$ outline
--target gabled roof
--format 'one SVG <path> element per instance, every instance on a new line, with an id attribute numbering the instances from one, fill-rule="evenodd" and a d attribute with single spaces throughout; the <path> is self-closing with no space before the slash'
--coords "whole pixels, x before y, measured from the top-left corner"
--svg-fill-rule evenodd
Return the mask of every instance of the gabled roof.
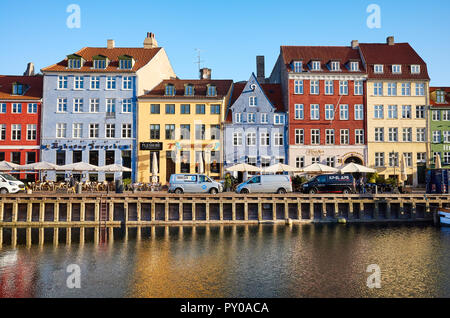
<path id="1" fill-rule="evenodd" d="M 418 79 L 429 80 L 426 63 L 408 43 L 396 43 L 392 45 L 380 43 L 360 43 L 359 46 L 362 54 L 367 66 L 367 70 L 369 78 L 378 79 Z M 380 64 L 384 65 L 384 74 L 378 74 L 374 73 L 374 64 Z M 391 65 L 402 65 L 402 74 L 393 74 L 392 72 Z M 420 65 L 420 74 L 411 74 L 411 65 Z"/>
<path id="2" fill-rule="evenodd" d="M 198 80 L 189 79 L 185 80 L 177 79 L 170 80 L 164 80 L 159 84 L 152 90 L 146 94 L 138 97 L 140 98 L 151 99 L 185 99 L 190 100 L 203 99 L 216 100 L 224 98 L 228 93 L 233 83 L 233 80 L 210 80 L 206 79 Z M 185 96 L 185 85 L 189 84 L 194 86 L 194 96 Z M 165 91 L 166 85 L 173 85 L 175 89 L 175 96 L 166 96 Z M 207 96 L 207 89 L 208 85 L 215 85 L 217 96 Z"/>
<path id="3" fill-rule="evenodd" d="M 442 106 L 446 106 L 444 107 L 450 106 L 450 87 L 430 87 L 430 102 L 431 106 L 435 106 L 437 107 Z M 445 103 L 436 103 L 436 91 L 443 91 L 446 93 L 445 96 Z"/>
<path id="4" fill-rule="evenodd" d="M 150 62 L 153 58 L 162 48 L 108 48 L 86 47 L 75 53 L 83 58 L 85 61 L 80 69 L 68 69 L 68 60 L 67 58 L 58 63 L 42 69 L 42 72 L 96 72 L 100 73 L 111 72 L 135 72 Z M 126 55 L 132 57 L 136 61 L 132 69 L 128 70 L 119 69 L 119 57 Z M 110 61 L 106 69 L 93 69 L 93 56 L 105 56 Z"/>
<path id="5" fill-rule="evenodd" d="M 303 66 L 304 72 L 312 72 L 307 64 L 313 61 L 321 61 L 321 72 L 336 73 L 365 73 L 360 56 L 359 50 L 344 46 L 280 46 L 281 53 L 288 72 L 293 72 L 291 64 L 294 61 L 303 61 Z M 340 61 L 341 65 L 341 71 L 339 72 L 329 70 L 327 64 L 331 61 Z M 350 61 L 359 61 L 359 72 L 351 72 L 345 65 Z"/>
<path id="6" fill-rule="evenodd" d="M 12 76 L 0 75 L 0 100 L 38 100 L 42 99 L 43 91 L 43 76 Z M 24 95 L 12 95 L 12 86 L 14 83 L 18 83 L 26 85 Z"/>

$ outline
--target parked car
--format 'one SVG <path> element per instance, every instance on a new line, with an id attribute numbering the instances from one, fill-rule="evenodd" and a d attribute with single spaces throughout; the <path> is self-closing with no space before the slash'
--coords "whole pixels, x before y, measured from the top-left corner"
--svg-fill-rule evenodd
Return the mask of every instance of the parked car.
<path id="1" fill-rule="evenodd" d="M 25 186 L 24 183 L 18 180 L 12 176 L 8 174 L 2 173 L 0 173 L 0 194 L 16 193 L 25 190 Z"/>
<path id="2" fill-rule="evenodd" d="M 348 194 L 356 192 L 355 181 L 353 176 L 349 174 L 332 174 L 328 175 L 321 175 L 316 177 L 310 181 L 302 185 L 302 192 L 311 194 L 324 193 L 339 193 Z"/>
<path id="3" fill-rule="evenodd" d="M 274 193 L 283 194 L 289 192 L 293 192 L 292 185 L 292 181 L 290 176 L 284 175 L 258 175 L 238 185 L 235 192 L 242 194 L 255 193 Z"/>
<path id="4" fill-rule="evenodd" d="M 173 174 L 170 178 L 168 193 L 173 193 L 179 194 L 186 193 L 205 193 L 216 194 L 223 191 L 223 187 L 220 183 L 213 180 L 207 176 L 198 174 Z"/>

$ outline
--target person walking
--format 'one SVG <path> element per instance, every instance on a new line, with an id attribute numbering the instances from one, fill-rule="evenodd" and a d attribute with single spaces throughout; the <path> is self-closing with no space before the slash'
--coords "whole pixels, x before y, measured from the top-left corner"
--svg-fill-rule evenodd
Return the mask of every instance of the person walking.
<path id="1" fill-rule="evenodd" d="M 363 176 L 361 176 L 358 181 L 358 185 L 359 191 L 360 194 L 364 194 L 365 192 L 364 180 Z"/>
<path id="2" fill-rule="evenodd" d="M 227 173 L 225 177 L 225 192 L 229 192 L 231 191 L 232 183 L 231 177 L 229 173 Z"/>

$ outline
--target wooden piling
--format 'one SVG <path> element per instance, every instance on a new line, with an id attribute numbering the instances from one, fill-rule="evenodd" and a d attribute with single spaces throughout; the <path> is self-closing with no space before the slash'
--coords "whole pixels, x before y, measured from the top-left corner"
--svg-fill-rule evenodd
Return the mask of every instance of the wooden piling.
<path id="1" fill-rule="evenodd" d="M 84 222 L 85 220 L 86 203 L 84 201 L 80 203 L 80 222 Z"/>
<path id="2" fill-rule="evenodd" d="M 232 205 L 232 221 L 236 221 L 236 202 L 233 202 Z"/>
<path id="3" fill-rule="evenodd" d="M 13 223 L 17 223 L 18 217 L 18 201 L 16 201 L 13 203 L 12 216 L 12 221 Z"/>
<path id="4" fill-rule="evenodd" d="M 32 221 L 32 206 L 33 206 L 32 202 L 28 202 L 27 205 L 27 215 L 26 219 L 27 223 L 31 223 Z"/>
<path id="5" fill-rule="evenodd" d="M 54 222 L 59 222 L 60 217 L 59 212 L 59 204 L 60 203 L 56 202 L 54 204 Z"/>
<path id="6" fill-rule="evenodd" d="M 0 204 L 0 222 L 3 222 L 4 220 L 4 204 L 2 201 Z"/>

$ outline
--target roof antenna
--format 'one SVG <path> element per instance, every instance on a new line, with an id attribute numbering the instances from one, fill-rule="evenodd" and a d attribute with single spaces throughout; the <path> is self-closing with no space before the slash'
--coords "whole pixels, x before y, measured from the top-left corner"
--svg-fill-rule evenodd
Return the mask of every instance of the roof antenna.
<path id="1" fill-rule="evenodd" d="M 201 59 L 201 50 L 199 49 L 195 49 L 195 52 L 196 50 L 198 54 L 197 55 L 197 61 L 194 62 L 194 64 L 198 64 L 198 69 L 200 72 L 201 68 L 201 63 L 205 62 L 202 60 Z"/>

